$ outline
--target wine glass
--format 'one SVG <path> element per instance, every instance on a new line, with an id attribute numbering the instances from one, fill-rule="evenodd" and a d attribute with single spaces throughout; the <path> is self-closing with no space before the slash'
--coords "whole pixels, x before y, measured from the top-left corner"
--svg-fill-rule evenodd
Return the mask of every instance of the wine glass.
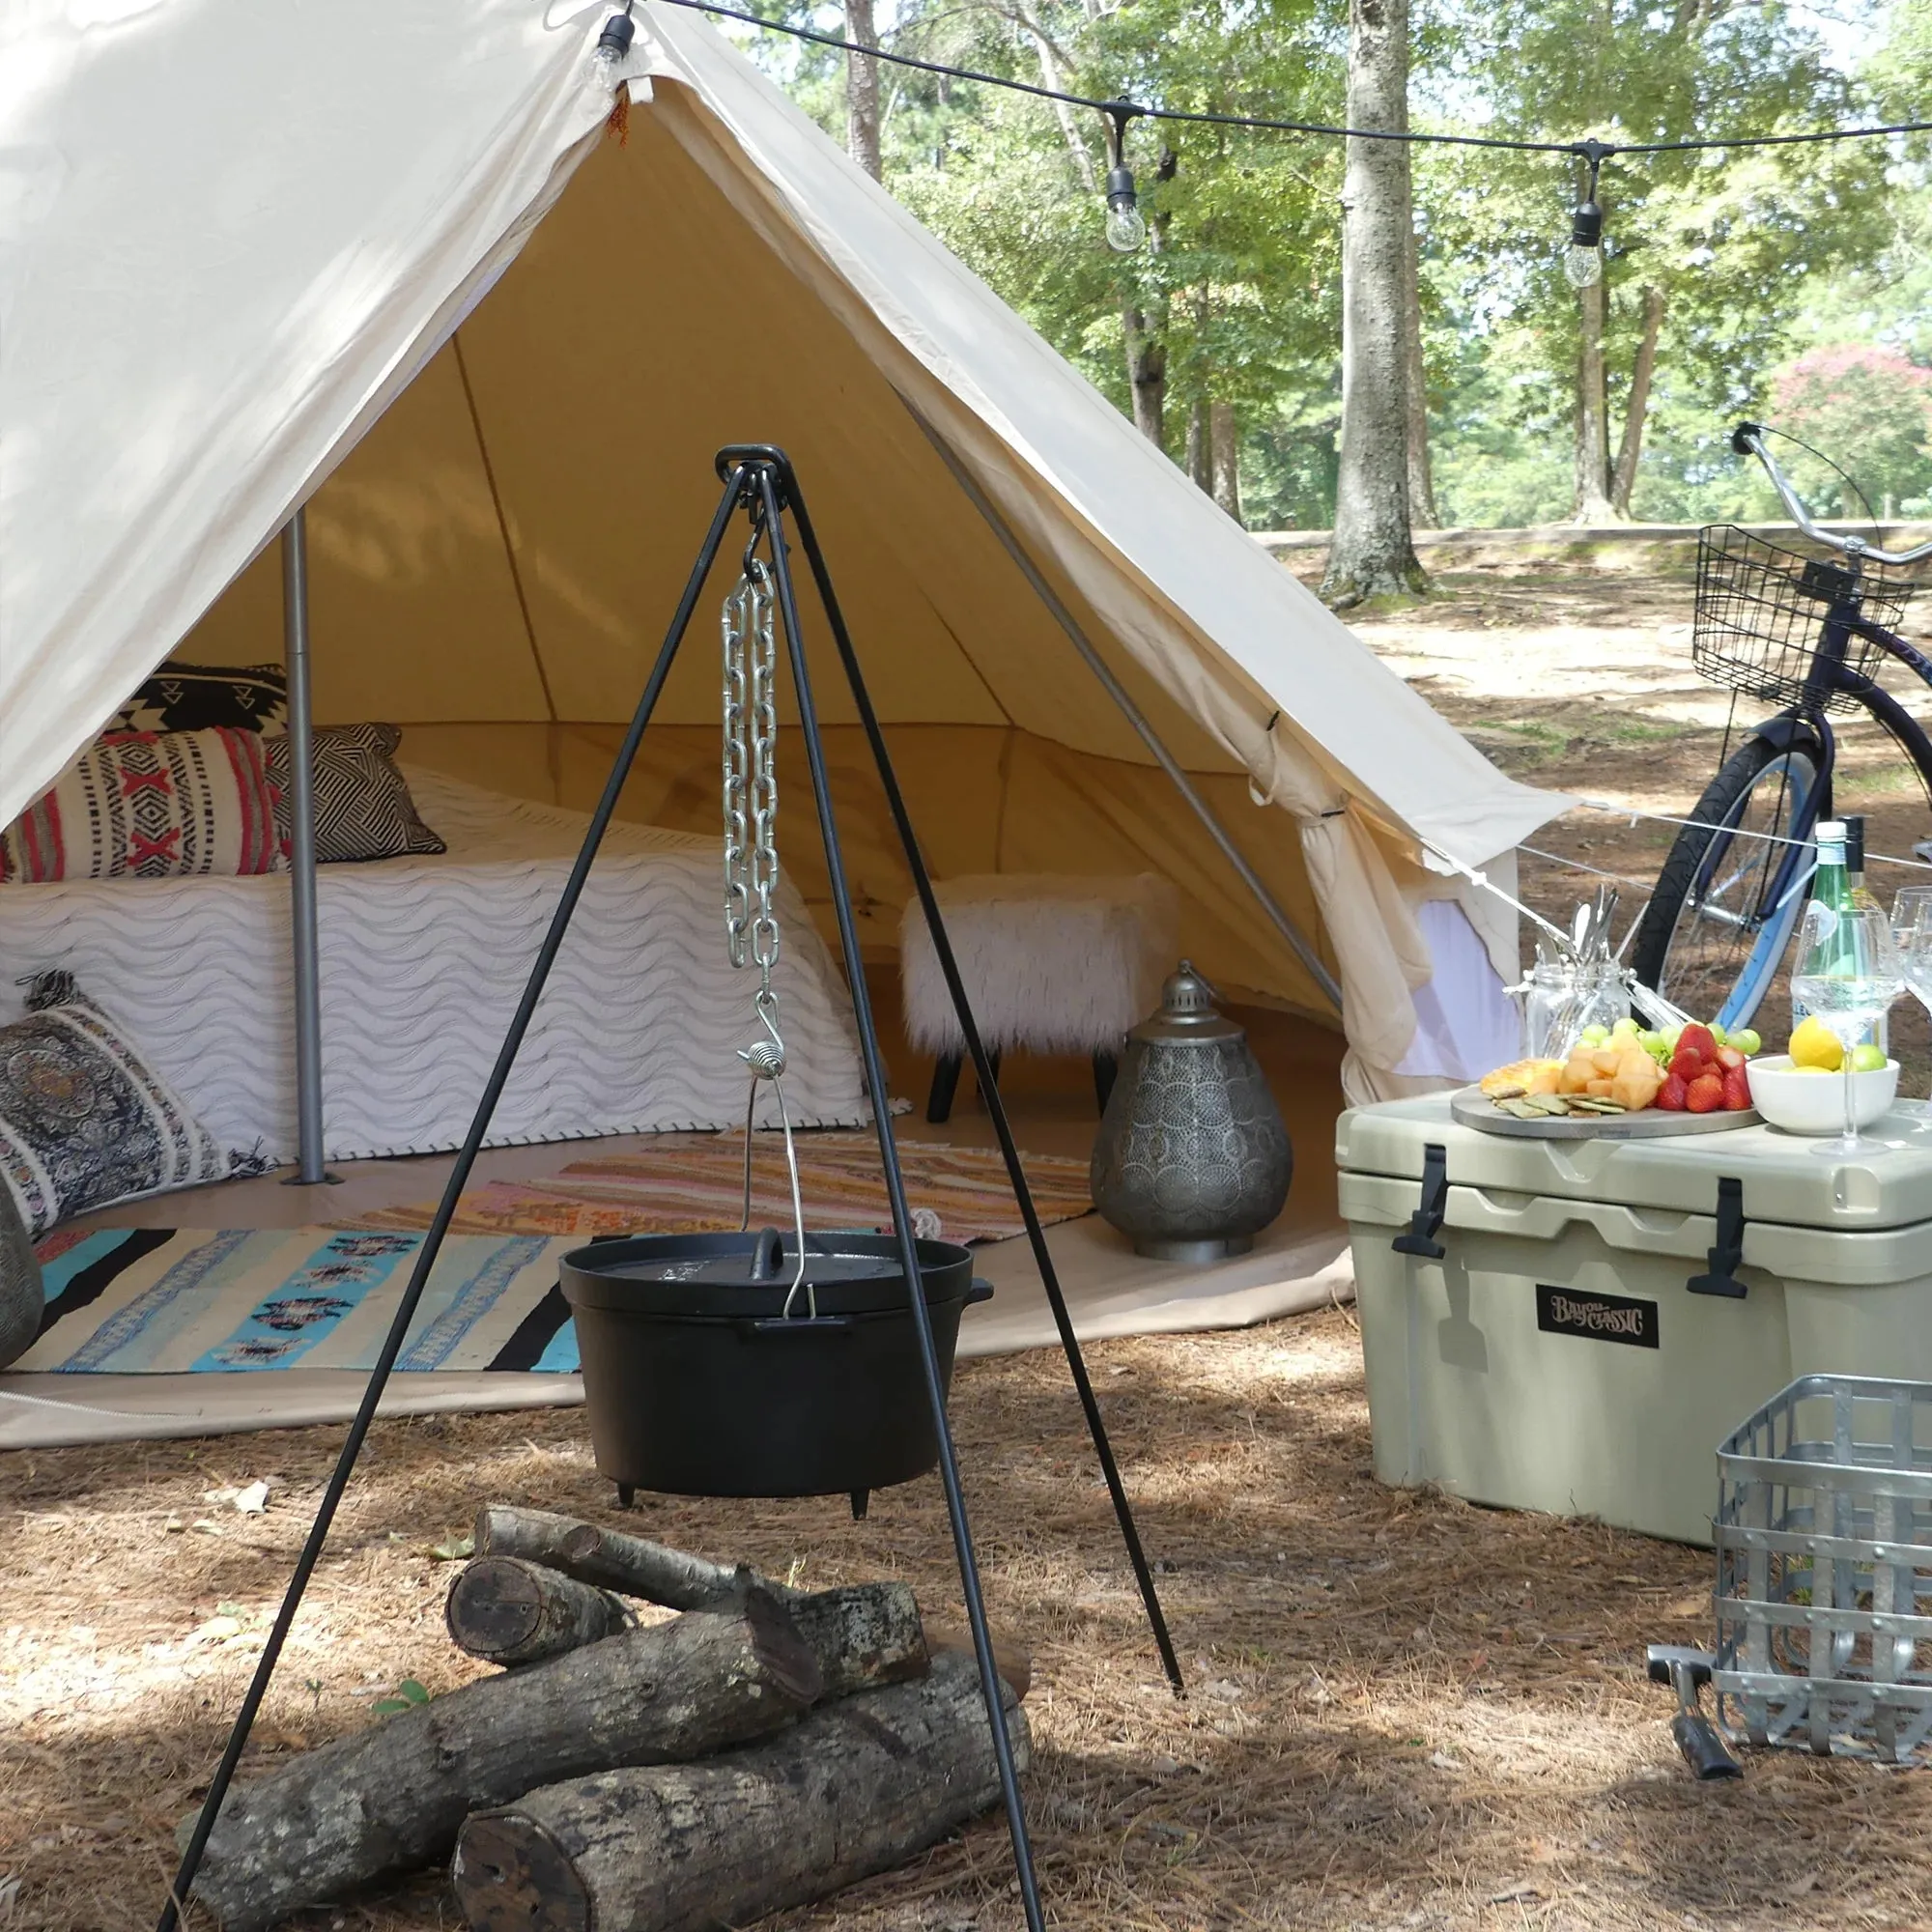
<path id="1" fill-rule="evenodd" d="M 1791 995 L 1834 1034 L 1843 1050 L 1845 1134 L 1818 1151 L 1833 1156 L 1855 1155 L 1879 1149 L 1884 1144 L 1861 1139 L 1856 1119 L 1852 1059 L 1856 1044 L 1905 988 L 1904 970 L 1890 923 L 1878 907 L 1834 907 L 1815 899 L 1807 905 L 1800 934 Z"/>
<path id="2" fill-rule="evenodd" d="M 1906 986 L 1932 1014 L 1932 886 L 1910 886 L 1900 889 L 1893 901 L 1891 922 Z"/>

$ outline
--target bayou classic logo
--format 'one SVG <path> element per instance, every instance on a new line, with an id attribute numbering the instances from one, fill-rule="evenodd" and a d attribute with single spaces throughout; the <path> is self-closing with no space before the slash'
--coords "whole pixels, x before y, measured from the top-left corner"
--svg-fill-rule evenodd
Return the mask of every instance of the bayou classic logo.
<path id="1" fill-rule="evenodd" d="M 1652 1349 L 1659 1347 L 1658 1306 L 1656 1302 L 1538 1285 L 1536 1291 L 1539 1330 Z"/>

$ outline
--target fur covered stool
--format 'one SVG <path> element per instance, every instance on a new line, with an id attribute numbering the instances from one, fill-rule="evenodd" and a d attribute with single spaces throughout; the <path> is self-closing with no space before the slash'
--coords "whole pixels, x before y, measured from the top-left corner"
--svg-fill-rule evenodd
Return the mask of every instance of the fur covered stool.
<path id="1" fill-rule="evenodd" d="M 1040 1053 L 1092 1055 L 1097 1098 L 1103 1112 L 1125 1032 L 1158 1004 L 1161 985 L 1175 959 L 1179 919 L 1178 895 L 1169 881 L 1152 874 L 1123 877 L 1005 874 L 958 877 L 934 886 L 941 913 L 980 1033 L 996 1073 L 1004 1051 L 1019 1048 Z M 899 931 L 905 1027 L 914 1047 L 938 1057 L 926 1117 L 937 1123 L 950 1117 L 966 1045 L 916 896 L 907 905 Z"/>

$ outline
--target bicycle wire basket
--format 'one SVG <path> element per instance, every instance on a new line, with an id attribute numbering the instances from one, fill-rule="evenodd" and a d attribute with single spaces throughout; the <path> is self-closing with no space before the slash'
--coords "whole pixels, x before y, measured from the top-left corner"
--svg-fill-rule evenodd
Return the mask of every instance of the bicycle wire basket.
<path id="1" fill-rule="evenodd" d="M 1732 525 L 1706 527 L 1700 534 L 1692 642 L 1693 666 L 1709 681 L 1781 707 L 1802 700 L 1830 604 L 1849 588 L 1857 588 L 1864 617 L 1896 631 L 1916 583 L 1904 571 L 1867 558 L 1857 562 L 1836 554 L 1801 552 L 1773 543 Z M 1866 639 L 1852 636 L 1845 640 L 1847 667 L 1873 677 L 1888 654 Z M 1822 697 L 1826 711 L 1849 714 L 1860 707 L 1853 695 L 1833 691 Z"/>
<path id="2" fill-rule="evenodd" d="M 1752 1742 L 1908 1764 L 1932 1760 L 1932 1383 L 1816 1374 L 1798 1378 L 1744 1423 L 1719 1450 L 1719 1506 L 1716 1520 L 1718 1644 L 1714 1675 L 1720 1719 L 1733 1734 Z"/>

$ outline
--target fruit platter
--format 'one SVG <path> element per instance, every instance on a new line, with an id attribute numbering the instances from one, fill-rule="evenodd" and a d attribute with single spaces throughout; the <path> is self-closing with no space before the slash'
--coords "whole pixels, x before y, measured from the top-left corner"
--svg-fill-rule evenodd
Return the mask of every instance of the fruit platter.
<path id="1" fill-rule="evenodd" d="M 1660 1031 L 1646 1031 L 1628 1017 L 1609 1027 L 1585 1027 L 1566 1059 L 1526 1060 L 1499 1068 L 1452 1096 L 1452 1113 L 1461 1123 L 1493 1134 L 1530 1138 L 1656 1138 L 1710 1132 L 1755 1123 L 1761 1118 L 1752 1103 L 1746 1067 L 1762 1043 L 1756 1032 L 1691 1023 Z"/>

